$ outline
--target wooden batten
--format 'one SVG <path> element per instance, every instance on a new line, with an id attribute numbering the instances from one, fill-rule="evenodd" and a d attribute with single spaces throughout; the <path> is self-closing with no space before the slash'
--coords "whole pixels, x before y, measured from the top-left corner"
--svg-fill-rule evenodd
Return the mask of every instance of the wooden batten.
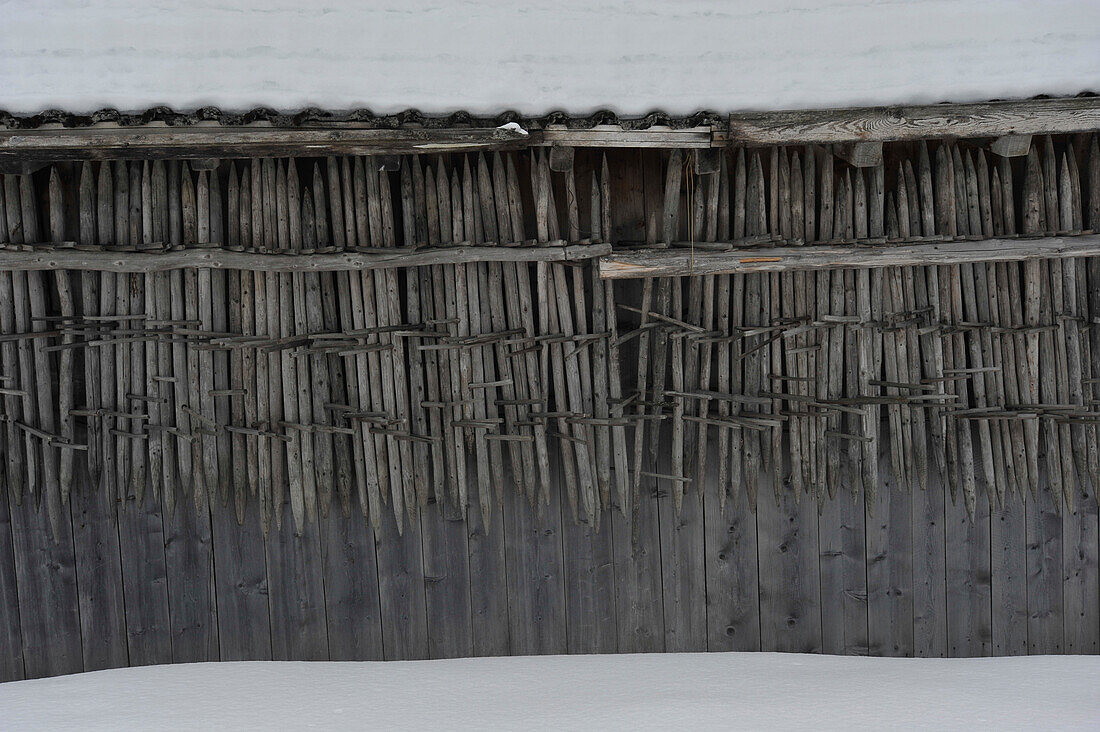
<path id="1" fill-rule="evenodd" d="M 891 242 L 872 243 L 865 241 L 856 246 L 770 246 L 738 247 L 736 242 L 730 242 L 726 251 L 692 250 L 691 242 L 678 242 L 665 250 L 617 251 L 599 258 L 600 277 L 606 279 L 623 279 L 674 276 L 700 276 L 757 272 L 791 272 L 795 271 L 903 267 L 926 265 L 954 265 L 978 262 L 1002 262 L 1100 256 L 1100 237 L 1089 232 L 1074 236 L 1052 236 L 1035 238 L 935 240 L 925 243 Z"/>
<path id="2" fill-rule="evenodd" d="M 349 251 L 335 251 L 332 247 L 307 252 L 281 253 L 236 250 L 209 244 L 200 249 L 166 247 L 161 243 L 152 243 L 141 249 L 100 248 L 66 243 L 22 246 L 18 248 L 0 246 L 0 269 L 14 271 L 65 270 L 143 273 L 202 268 L 223 270 L 232 269 L 271 272 L 323 272 L 382 269 L 481 262 L 579 262 L 611 253 L 612 246 L 606 243 L 568 242 L 558 240 L 525 247 L 522 243 L 469 245 L 462 243 L 445 246 L 429 246 L 406 249 L 364 247 Z"/>

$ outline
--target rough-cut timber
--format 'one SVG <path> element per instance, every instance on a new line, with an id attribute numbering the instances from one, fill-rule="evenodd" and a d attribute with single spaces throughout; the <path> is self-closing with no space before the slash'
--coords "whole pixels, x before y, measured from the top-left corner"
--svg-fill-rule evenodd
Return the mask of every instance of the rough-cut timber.
<path id="1" fill-rule="evenodd" d="M 559 240 L 531 246 L 518 242 L 496 245 L 470 245 L 464 241 L 450 246 L 414 246 L 397 250 L 375 247 L 364 247 L 338 253 L 329 248 L 291 254 L 262 251 L 242 251 L 206 244 L 198 250 L 152 243 L 140 249 L 112 247 L 94 247 L 63 242 L 15 247 L 0 247 L 0 268 L 10 271 L 69 270 L 126 273 L 149 273 L 183 269 L 230 269 L 267 272 L 326 272 L 346 270 L 366 270 L 480 262 L 582 261 L 610 253 L 612 247 L 606 243 L 568 242 Z"/>
<path id="2" fill-rule="evenodd" d="M 1100 126 L 1100 98 L 1085 96 L 1073 98 L 991 102 L 977 104 L 942 104 L 938 105 L 836 109 L 730 114 L 728 137 L 730 143 L 753 145 L 812 143 L 823 144 L 862 141 L 897 141 L 941 138 L 994 137 L 1006 135 L 1057 134 L 1089 132 Z"/>
<path id="3" fill-rule="evenodd" d="M 745 247 L 729 241 L 727 251 L 692 251 L 691 243 L 677 242 L 667 249 L 655 251 L 619 251 L 599 257 L 600 277 L 607 279 L 645 278 L 663 276 L 700 276 L 757 272 L 789 272 L 801 270 L 818 270 L 903 267 L 931 264 L 948 265 L 1100 256 L 1100 236 L 1087 232 L 1069 236 L 945 240 L 935 237 L 911 244 L 908 240 L 884 241 L 864 240 L 845 246 L 775 246 Z"/>
<path id="4" fill-rule="evenodd" d="M 16 624 L 1 645 L 7 677 L 126 663 L 211 658 L 400 658 L 517 652 L 791 649 L 926 655 L 1097 648 L 1096 429 L 1096 228 L 1100 223 L 1100 151 L 1089 136 L 1035 136 L 1027 157 L 990 156 L 983 141 L 883 144 L 881 158 L 818 145 L 723 151 L 701 162 L 691 148 L 602 152 L 573 140 L 571 155 L 542 150 L 347 158 L 68 163 L 3 180 L 0 204 L 0 465 L 13 537 L 0 613 Z M 102 553 L 115 569 L 94 570 L 79 552 L 104 532 L 119 535 Z M 598 258 L 630 262 L 642 279 L 600 278 Z M 126 616 L 105 624 L 93 612 L 122 604 Z M 113 632 L 108 650 L 80 635 Z"/>

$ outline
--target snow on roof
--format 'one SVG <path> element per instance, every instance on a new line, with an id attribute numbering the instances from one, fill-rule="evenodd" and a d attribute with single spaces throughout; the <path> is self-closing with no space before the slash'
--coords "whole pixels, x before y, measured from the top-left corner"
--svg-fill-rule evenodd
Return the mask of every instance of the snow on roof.
<path id="1" fill-rule="evenodd" d="M 368 107 L 379 114 L 414 108 L 436 114 L 461 109 L 488 115 L 510 108 L 531 116 L 558 109 L 581 115 L 603 107 L 634 116 L 658 109 L 681 115 L 704 109 L 720 111 L 956 102 L 1100 91 L 1100 3 L 1065 0 L 1036 3 L 1025 0 L 747 0 L 735 3 L 694 0 L 568 0 L 494 1 L 382 0 L 370 4 L 339 0 L 316 4 L 290 0 L 198 0 L 182 5 L 162 1 L 0 0 L 0 109 L 28 114 L 52 107 L 81 113 L 108 106 L 130 112 L 161 104 L 184 110 L 210 105 L 238 111 L 262 105 L 289 111 L 311 106 L 333 109 Z"/>

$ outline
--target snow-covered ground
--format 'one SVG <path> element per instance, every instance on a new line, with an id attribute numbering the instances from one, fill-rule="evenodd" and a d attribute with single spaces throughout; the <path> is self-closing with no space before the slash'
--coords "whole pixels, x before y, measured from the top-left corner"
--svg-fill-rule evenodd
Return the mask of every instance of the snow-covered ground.
<path id="1" fill-rule="evenodd" d="M 893 659 L 757 653 L 486 658 L 414 662 L 213 663 L 122 669 L 0 685 L 0 729 L 82 730 L 399 729 L 461 730 L 532 729 L 604 730 L 681 729 L 775 729 L 1096 730 L 1100 724 L 1100 657 L 1054 656 L 988 659 Z"/>
<path id="2" fill-rule="evenodd" d="M 638 115 L 660 108 L 672 113 L 977 100 L 1100 91 L 1100 4 L 1094 0 L 681 0 L 318 0 L 190 0 L 0 0 L 0 109 L 26 114 L 57 107 L 78 113 L 106 106 L 132 111 L 163 103 L 184 110 L 212 103 L 234 111 L 262 104 L 288 111 L 310 105 L 339 109 L 365 106 L 381 113 L 413 107 L 426 112 L 473 111 L 490 115 L 509 108 L 533 115 L 559 108 L 578 115 L 601 107 Z"/>

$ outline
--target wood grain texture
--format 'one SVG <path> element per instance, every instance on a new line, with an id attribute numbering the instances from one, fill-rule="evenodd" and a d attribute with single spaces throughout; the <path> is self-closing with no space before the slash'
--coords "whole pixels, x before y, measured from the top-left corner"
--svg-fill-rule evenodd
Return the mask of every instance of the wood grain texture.
<path id="1" fill-rule="evenodd" d="M 155 243 L 144 250 L 115 250 L 39 245 L 31 249 L 0 248 L 0 268 L 13 271 L 91 270 L 122 273 L 137 272 L 143 273 L 196 268 L 249 270 L 263 272 L 317 272 L 351 270 L 365 270 L 432 265 L 497 261 L 575 261 L 588 259 L 611 253 L 610 244 L 573 243 L 557 240 L 534 246 L 519 246 L 515 244 L 466 246 L 461 243 L 445 247 L 419 247 L 413 248 L 363 247 L 352 251 L 290 254 L 260 251 L 238 251 L 210 246 L 200 249 L 166 249 Z"/>
<path id="2" fill-rule="evenodd" d="M 12 542 L 11 521 L 8 509 L 13 504 L 9 495 L 4 495 L 4 504 L 0 512 L 0 682 L 20 680 L 25 677 L 23 650 L 23 642 L 17 582 L 16 565 Z"/>
<path id="3" fill-rule="evenodd" d="M 1100 101 L 1093 97 L 1078 98 L 992 102 L 980 104 L 945 104 L 916 107 L 881 107 L 736 114 L 730 114 L 729 140 L 743 144 L 841 143 L 855 141 L 891 141 L 945 137 L 988 137 L 1045 133 L 1055 134 L 1088 131 L 1100 127 Z"/>
<path id="4" fill-rule="evenodd" d="M 268 582 L 263 536 L 258 505 L 250 501 L 245 508 L 240 524 L 232 511 L 215 509 L 211 514 L 212 543 L 214 560 L 214 589 L 216 600 L 218 624 L 219 660 L 270 660 L 272 652 L 272 636 L 269 600 L 270 590 Z"/>
<path id="5" fill-rule="evenodd" d="M 1100 237 L 1088 234 L 1083 236 L 1004 239 L 937 241 L 933 243 L 859 246 L 767 247 L 738 248 L 737 241 L 730 242 L 729 251 L 691 251 L 690 247 L 677 243 L 672 248 L 655 251 L 618 252 L 600 257 L 600 277 L 607 279 L 624 279 L 692 275 L 697 276 L 757 272 L 776 272 L 854 268 L 873 268 L 938 264 L 945 265 L 975 262 L 1002 262 L 1096 256 L 1100 251 Z"/>

